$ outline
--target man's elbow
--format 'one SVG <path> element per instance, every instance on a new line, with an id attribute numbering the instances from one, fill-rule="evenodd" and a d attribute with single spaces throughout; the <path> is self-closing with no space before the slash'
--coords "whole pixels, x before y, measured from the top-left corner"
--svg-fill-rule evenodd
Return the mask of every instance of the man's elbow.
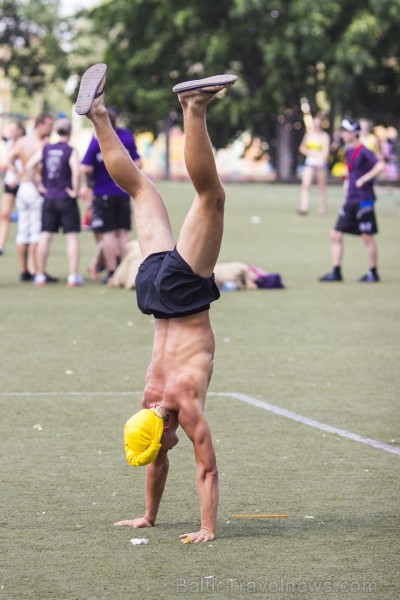
<path id="1" fill-rule="evenodd" d="M 214 465 L 204 466 L 206 465 L 200 466 L 199 465 L 198 473 L 198 477 L 200 480 L 214 482 L 218 483 L 218 469 L 215 463 Z"/>

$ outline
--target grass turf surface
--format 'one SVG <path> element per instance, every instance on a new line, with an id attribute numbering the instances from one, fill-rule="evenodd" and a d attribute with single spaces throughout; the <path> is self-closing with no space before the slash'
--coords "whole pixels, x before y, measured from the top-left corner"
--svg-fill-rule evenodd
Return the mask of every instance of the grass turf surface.
<path id="1" fill-rule="evenodd" d="M 226 227 L 220 261 L 241 260 L 282 274 L 287 290 L 224 293 L 211 310 L 217 345 L 215 370 L 206 407 L 218 455 L 221 487 L 218 539 L 210 544 L 181 545 L 177 535 L 198 526 L 198 503 L 195 486 L 195 465 L 190 444 L 181 432 L 179 445 L 170 453 L 170 473 L 156 528 L 144 530 L 112 529 L 113 521 L 143 514 L 144 470 L 133 470 L 125 463 L 122 444 L 122 424 L 138 405 L 152 343 L 152 320 L 138 313 L 133 292 L 110 289 L 91 282 L 82 289 L 67 289 L 63 283 L 39 289 L 20 283 L 12 233 L 1 266 L 0 290 L 2 311 L 0 448 L 3 459 L 1 541 L 3 551 L 0 597 L 12 600 L 140 598 L 213 597 L 398 599 L 398 537 L 399 457 L 292 421 L 215 393 L 240 392 L 320 421 L 395 446 L 400 446 L 398 426 L 399 302 L 399 236 L 400 195 L 390 190 L 380 190 L 378 208 L 381 284 L 357 284 L 356 279 L 366 271 L 366 253 L 359 239 L 345 237 L 344 284 L 318 284 L 317 277 L 329 270 L 329 231 L 341 201 L 340 187 L 330 188 L 330 214 L 322 219 L 313 214 L 306 218 L 297 217 L 298 186 L 227 185 Z M 188 184 L 160 183 L 176 232 L 193 195 Z M 66 278 L 65 244 L 61 236 L 55 236 L 48 267 L 49 273 Z M 232 513 L 258 513 L 289 513 L 288 520 L 232 520 Z M 93 249 L 92 234 L 82 233 L 82 266 L 88 263 Z M 134 547 L 129 543 L 130 537 L 147 537 L 149 545 Z"/>

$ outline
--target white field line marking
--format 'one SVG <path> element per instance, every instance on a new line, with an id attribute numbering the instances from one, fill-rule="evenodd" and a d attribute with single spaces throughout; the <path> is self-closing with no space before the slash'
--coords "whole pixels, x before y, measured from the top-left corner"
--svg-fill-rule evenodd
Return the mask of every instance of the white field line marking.
<path id="1" fill-rule="evenodd" d="M 400 455 L 400 448 L 394 447 L 384 443 L 332 426 L 298 414 L 293 412 L 246 395 L 239 393 L 221 393 L 220 396 L 229 396 L 246 403 L 290 419 L 305 425 L 343 437 L 389 452 L 393 454 Z"/>
<path id="2" fill-rule="evenodd" d="M 308 426 L 368 445 L 393 454 L 400 455 L 400 448 L 394 447 L 384 443 L 332 426 L 298 414 L 288 410 L 244 394 L 232 392 L 217 392 L 208 394 L 209 396 L 224 397 L 230 397 L 262 409 L 287 418 Z M 53 396 L 57 397 L 66 396 L 131 396 L 140 395 L 143 393 L 138 391 L 124 392 L 117 392 L 0 392 L 0 397 L 28 397 Z"/>
<path id="3" fill-rule="evenodd" d="M 75 392 L 0 392 L 0 397 L 49 397 L 72 396 L 125 396 L 142 394 L 142 392 L 134 392 L 136 391 L 128 392 L 90 392 L 79 391 Z"/>

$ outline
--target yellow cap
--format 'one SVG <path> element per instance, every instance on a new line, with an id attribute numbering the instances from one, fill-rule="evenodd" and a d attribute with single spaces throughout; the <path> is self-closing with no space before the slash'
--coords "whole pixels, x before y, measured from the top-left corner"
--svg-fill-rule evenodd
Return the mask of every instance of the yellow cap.
<path id="1" fill-rule="evenodd" d="M 143 409 L 135 414 L 126 422 L 124 430 L 124 438 L 126 458 L 128 462 L 131 466 L 143 466 L 152 462 L 156 459 L 161 447 L 160 442 L 164 427 L 164 421 L 154 410 L 148 409 Z"/>

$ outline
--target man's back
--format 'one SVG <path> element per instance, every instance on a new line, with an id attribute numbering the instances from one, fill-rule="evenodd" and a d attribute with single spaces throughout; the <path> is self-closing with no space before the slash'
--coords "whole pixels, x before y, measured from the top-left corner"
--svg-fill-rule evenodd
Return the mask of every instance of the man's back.
<path id="1" fill-rule="evenodd" d="M 42 175 L 42 182 L 46 191 L 43 197 L 47 198 L 64 200 L 69 198 L 66 188 L 72 188 L 72 182 L 71 180 L 72 172 L 69 160 L 74 149 L 69 144 L 60 141 L 54 144 L 46 144 L 43 150 Z"/>

